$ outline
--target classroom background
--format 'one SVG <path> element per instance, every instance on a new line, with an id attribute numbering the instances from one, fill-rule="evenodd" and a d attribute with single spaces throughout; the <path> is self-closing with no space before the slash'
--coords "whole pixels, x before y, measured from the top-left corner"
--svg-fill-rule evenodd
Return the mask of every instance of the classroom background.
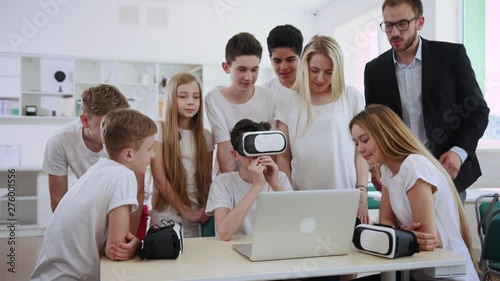
<path id="1" fill-rule="evenodd" d="M 124 81 L 134 72 L 134 83 L 123 82 L 124 91 L 134 96 L 134 88 L 147 89 L 138 95 L 146 98 L 130 104 L 157 118 L 163 91 L 158 85 L 165 74 L 187 69 L 201 77 L 205 93 L 219 85 L 229 85 L 229 79 L 220 66 L 224 58 L 224 48 L 227 41 L 234 34 L 245 31 L 254 34 L 264 48 L 258 85 L 274 77 L 267 54 L 266 36 L 274 26 L 289 23 L 301 29 L 305 43 L 315 34 L 329 35 L 338 40 L 344 51 L 346 83 L 363 92 L 363 73 L 365 64 L 390 47 L 378 25 L 381 21 L 381 0 L 366 0 L 360 1 L 338 0 L 143 0 L 80 1 L 74 0 L 20 0 L 0 2 L 0 130 L 0 193 L 4 187 L 7 165 L 17 162 L 18 192 L 18 211 L 25 219 L 27 225 L 16 230 L 18 247 L 17 256 L 18 271 L 14 280 L 26 280 L 31 272 L 37 256 L 45 226 L 50 218 L 50 203 L 48 192 L 47 176 L 41 169 L 46 141 L 58 128 L 76 118 L 78 98 L 86 83 L 103 82 L 105 74 L 91 76 L 96 63 L 111 73 L 126 70 L 124 75 L 111 76 L 110 81 Z M 483 175 L 469 190 L 500 187 L 500 70 L 494 68 L 500 63 L 500 39 L 496 31 L 500 23 L 500 2 L 495 0 L 423 0 L 425 23 L 421 36 L 427 39 L 464 43 L 486 100 L 491 110 L 489 126 L 477 149 Z M 40 113 L 48 116 L 26 116 L 25 107 L 27 101 L 38 103 Z M 3 223 L 5 213 L 2 208 L 0 219 L 0 248 L 4 249 L 8 232 Z M 64 82 L 54 81 L 53 70 L 62 66 L 67 76 Z M 32 97 L 30 86 L 45 94 L 46 102 Z M 471 225 L 476 225 L 472 207 L 467 205 L 468 217 Z M 66 112 L 60 100 L 70 95 L 72 99 Z M 0 258 L 0 277 L 6 270 L 5 256 Z M 48 93 L 45 88 L 54 88 L 53 93 Z M 90 77 L 92 82 L 79 77 Z M 41 75 L 46 71 L 52 75 Z"/>

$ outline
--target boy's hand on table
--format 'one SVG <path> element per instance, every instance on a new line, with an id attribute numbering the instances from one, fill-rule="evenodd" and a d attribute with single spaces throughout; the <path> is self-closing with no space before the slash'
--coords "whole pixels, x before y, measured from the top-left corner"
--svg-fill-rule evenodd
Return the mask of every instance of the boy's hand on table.
<path id="1" fill-rule="evenodd" d="M 127 242 L 125 243 L 121 243 L 111 244 L 110 248 L 110 252 L 112 257 L 111 259 L 117 261 L 123 261 L 128 260 L 132 258 L 136 255 L 138 251 L 138 246 L 142 244 L 141 243 L 139 239 L 129 232 L 126 237 Z"/>

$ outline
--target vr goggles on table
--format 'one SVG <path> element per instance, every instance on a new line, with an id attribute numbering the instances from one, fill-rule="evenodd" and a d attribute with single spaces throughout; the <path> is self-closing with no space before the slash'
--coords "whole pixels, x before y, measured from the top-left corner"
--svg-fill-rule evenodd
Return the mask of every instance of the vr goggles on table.
<path id="1" fill-rule="evenodd" d="M 155 259 L 177 259 L 182 254 L 183 248 L 183 234 L 182 225 L 171 220 L 161 219 L 162 226 L 156 224 L 150 227 L 144 239 L 143 248 L 137 253 L 141 260 L 148 259 L 148 260 Z"/>
<path id="2" fill-rule="evenodd" d="M 359 250 L 366 253 L 387 258 L 395 258 L 405 256 L 411 256 L 415 253 L 421 252 L 420 250 L 417 238 L 413 232 L 406 230 L 393 228 L 388 226 L 380 225 L 359 224 L 354 230 L 353 245 Z"/>
<path id="3" fill-rule="evenodd" d="M 248 132 L 239 137 L 238 141 L 239 145 L 235 149 L 239 155 L 248 157 L 267 156 L 280 154 L 284 152 L 287 146 L 286 138 L 284 134 L 280 131 L 257 131 L 255 132 Z"/>

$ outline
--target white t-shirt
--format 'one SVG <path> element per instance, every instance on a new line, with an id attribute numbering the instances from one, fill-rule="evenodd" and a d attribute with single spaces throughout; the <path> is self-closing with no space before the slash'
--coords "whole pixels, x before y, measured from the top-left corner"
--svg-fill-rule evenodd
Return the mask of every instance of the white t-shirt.
<path id="1" fill-rule="evenodd" d="M 182 162 L 186 172 L 187 191 L 191 204 L 191 209 L 195 211 L 200 209 L 197 199 L 198 192 L 195 179 L 196 167 L 195 155 L 196 147 L 195 139 L 192 130 L 179 129 L 181 136 L 180 145 Z M 185 237 L 199 237 L 200 233 L 199 222 L 192 222 L 182 217 L 178 211 L 170 204 L 169 204 L 166 210 L 159 212 L 151 209 L 151 220 L 150 225 L 162 225 L 161 219 L 172 220 L 177 223 L 181 223 L 183 227 L 183 232 Z M 214 147 L 214 143 L 212 135 L 208 130 L 204 130 L 205 134 L 207 149 L 208 152 L 213 151 Z M 154 140 L 163 144 L 163 130 L 160 122 L 157 126 L 158 130 Z M 154 194 L 159 192 L 155 189 L 154 189 Z"/>
<path id="2" fill-rule="evenodd" d="M 258 123 L 264 121 L 273 124 L 276 108 L 275 93 L 268 89 L 257 86 L 255 86 L 254 94 L 250 100 L 243 104 L 234 104 L 228 101 L 222 94 L 219 87 L 217 87 L 208 93 L 205 99 L 207 115 L 211 125 L 212 133 L 217 144 L 223 142 L 230 140 L 230 132 L 236 123 L 242 119 L 246 118 Z"/>
<path id="3" fill-rule="evenodd" d="M 104 251 L 107 238 L 108 216 L 109 212 L 118 207 L 129 204 L 129 213 L 137 210 L 137 182 L 134 173 L 126 167 L 112 160 L 106 158 L 102 158 L 84 174 L 64 196 L 53 214 L 47 228 L 38 260 L 30 280 L 87 280 L 91 281 L 100 280 L 100 258 Z"/>
<path id="4" fill-rule="evenodd" d="M 46 145 L 44 160 L 42 166 L 45 171 L 49 174 L 57 176 L 64 176 L 68 174 L 68 166 L 73 172 L 78 179 L 94 164 L 98 161 L 100 157 L 107 157 L 104 149 L 98 152 L 94 152 L 88 149 L 84 142 L 82 132 L 82 125 L 80 120 L 74 120 L 61 128 L 53 135 L 49 139 Z"/>
<path id="5" fill-rule="evenodd" d="M 355 147 L 349 129 L 349 123 L 356 114 L 363 110 L 365 104 L 363 95 L 353 87 L 346 87 L 346 91 L 340 96 L 338 100 L 324 105 L 312 106 L 312 118 L 308 129 L 304 130 L 308 115 L 304 109 L 300 121 L 300 128 L 297 133 L 297 126 L 299 114 L 299 96 L 295 94 L 290 95 L 277 109 L 276 119 L 288 126 L 289 142 L 292 157 L 291 164 L 292 173 L 291 177 L 293 189 L 300 190 L 335 189 L 351 189 L 356 187 L 355 152 Z"/>
<path id="6" fill-rule="evenodd" d="M 283 85 L 279 80 L 277 77 L 275 77 L 262 85 L 262 87 L 269 89 L 276 93 L 278 97 L 285 96 L 286 96 L 292 93 L 293 92 L 292 89 L 290 89 L 284 86 Z"/>
<path id="7" fill-rule="evenodd" d="M 214 209 L 221 208 L 227 208 L 231 210 L 239 204 L 243 198 L 251 188 L 251 184 L 246 182 L 240 177 L 239 172 L 228 172 L 217 176 L 212 183 L 210 190 L 206 208 L 206 215 L 213 216 Z M 255 217 L 256 207 L 256 201 L 254 203 L 246 216 L 242 224 L 234 235 L 249 235 L 253 234 L 253 225 Z M 280 183 L 284 188 L 286 190 L 293 190 L 286 175 L 282 172 L 279 172 L 279 179 Z M 273 189 L 266 183 L 261 192 L 266 192 L 273 191 Z"/>
<path id="8" fill-rule="evenodd" d="M 392 209 L 398 221 L 405 225 L 411 225 L 413 221 L 413 216 L 407 193 L 414 185 L 419 178 L 437 188 L 433 195 L 434 206 L 434 210 L 436 217 L 436 225 L 438 237 L 443 249 L 457 252 L 467 257 L 467 275 L 465 279 L 454 279 L 457 280 L 465 280 L 470 281 L 479 280 L 475 270 L 467 248 L 460 234 L 460 220 L 451 189 L 445 177 L 434 165 L 429 159 L 421 155 L 414 154 L 408 156 L 403 162 L 400 168 L 399 173 L 395 175 L 385 166 L 381 166 L 381 181 L 388 188 L 390 201 Z M 412 277 L 419 279 L 430 279 L 422 276 L 423 272 L 419 271 L 412 272 Z"/>

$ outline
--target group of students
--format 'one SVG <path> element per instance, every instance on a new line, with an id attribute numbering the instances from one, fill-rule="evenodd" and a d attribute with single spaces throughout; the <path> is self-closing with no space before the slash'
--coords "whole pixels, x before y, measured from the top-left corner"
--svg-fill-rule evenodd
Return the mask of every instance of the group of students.
<path id="1" fill-rule="evenodd" d="M 227 43 L 222 68 L 231 78 L 231 86 L 214 88 L 204 98 L 199 80 L 191 74 L 181 73 L 170 78 L 167 84 L 163 121 L 157 123 L 129 107 L 126 97 L 114 86 L 104 85 L 89 88 L 82 94 L 82 114 L 79 119 L 65 126 L 48 140 L 43 167 L 48 173 L 53 214 L 31 280 L 99 280 L 99 260 L 103 253 L 112 260 L 127 260 L 135 255 L 145 234 L 148 217 L 148 204 L 144 204 L 144 174 L 149 163 L 154 186 L 150 225 L 160 224 L 164 218 L 183 224 L 185 238 L 201 236 L 200 225 L 214 215 L 216 235 L 224 240 L 231 240 L 234 235 L 252 234 L 256 198 L 260 192 L 291 190 L 357 188 L 361 190 L 357 218 L 368 224 L 367 190 L 369 167 L 376 167 L 372 171 L 373 183 L 381 182 L 380 223 L 413 231 L 423 251 L 439 247 L 462 253 L 467 259 L 467 280 L 479 280 L 468 250 L 469 239 L 461 201 L 455 183 L 463 190 L 480 176 L 480 170 L 472 176 L 460 176 L 464 166 L 467 172 L 479 169 L 474 149 L 487 124 L 487 108 L 462 45 L 429 41 L 417 36 L 424 23 L 421 1 L 385 0 L 382 8 L 384 21 L 381 25 L 393 48 L 367 65 L 365 73 L 365 97 L 355 88 L 345 85 L 341 46 L 330 36 L 314 35 L 303 49 L 302 32 L 290 25 L 278 26 L 271 30 L 267 39 L 269 54 L 276 78 L 260 87 L 256 85 L 263 47 L 251 33 L 237 33 Z M 453 96 L 452 102 L 459 104 L 473 96 L 478 105 L 466 115 L 457 115 L 461 122 L 446 133 L 444 141 L 436 140 L 427 126 L 441 121 L 430 120 L 424 108 L 431 98 L 442 106 Z M 262 156 L 252 158 L 240 153 L 241 137 L 245 132 L 277 129 L 285 134 L 288 144 L 286 151 L 276 157 Z M 432 60 L 431 55 L 421 57 L 427 52 L 440 55 L 441 69 L 460 71 L 452 91 L 438 86 L 439 91 L 457 93 L 444 97 L 425 85 L 426 67 L 423 63 Z M 385 96 L 381 89 L 395 83 L 397 97 L 384 102 Z M 404 79 L 416 79 L 424 84 L 422 89 L 407 88 Z M 68 191 L 68 166 L 79 179 Z M 210 123 L 211 133 L 206 129 L 203 120 L 205 109 Z M 442 48 L 455 51 L 447 62 Z M 386 63 L 391 63 L 392 70 L 381 73 Z M 421 103 L 417 108 L 410 106 L 415 99 Z M 416 272 L 411 278 L 427 278 Z M 213 168 L 219 174 L 212 180 Z M 403 101 L 393 107 L 394 100 Z M 449 145 L 445 150 L 435 148 Z M 467 177 L 467 182 L 456 181 Z M 377 103 L 388 105 L 366 105 Z"/>

